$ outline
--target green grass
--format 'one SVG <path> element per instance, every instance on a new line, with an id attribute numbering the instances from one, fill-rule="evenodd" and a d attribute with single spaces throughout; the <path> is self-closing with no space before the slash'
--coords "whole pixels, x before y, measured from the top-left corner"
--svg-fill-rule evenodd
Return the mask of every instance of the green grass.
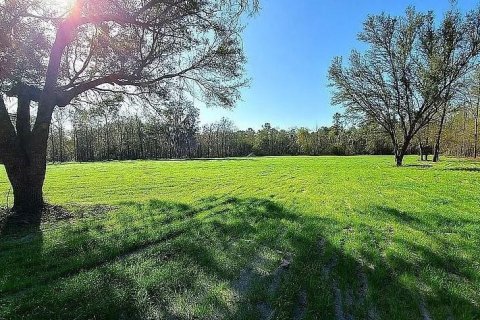
<path id="1" fill-rule="evenodd" d="M 480 162 L 450 159 L 437 164 L 418 162 L 415 156 L 407 158 L 407 167 L 395 168 L 391 157 L 283 157 L 211 161 L 148 161 L 49 165 L 45 191 L 49 202 L 67 207 L 75 214 L 73 219 L 42 224 L 39 230 L 0 236 L 0 319 L 104 319 L 266 319 L 270 316 L 280 319 L 442 319 L 480 319 Z M 0 203 L 5 203 L 8 185 L 3 170 L 0 174 Z M 100 204 L 115 207 L 111 211 L 97 210 Z"/>

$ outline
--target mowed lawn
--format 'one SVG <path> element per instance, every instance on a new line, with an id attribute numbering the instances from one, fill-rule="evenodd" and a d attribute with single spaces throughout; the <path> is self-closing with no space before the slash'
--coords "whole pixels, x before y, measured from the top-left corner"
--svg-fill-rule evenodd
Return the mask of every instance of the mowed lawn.
<path id="1" fill-rule="evenodd" d="M 39 229 L 0 236 L 0 319 L 387 319 L 480 319 L 480 162 L 450 159 L 434 164 L 409 157 L 404 168 L 395 168 L 392 157 L 367 156 L 363 157 L 286 157 L 199 161 L 147 161 L 49 165 L 45 191 L 48 202 L 64 206 L 73 214 L 72 218 L 42 224 Z M 3 169 L 0 170 L 0 204 L 5 204 L 9 188 Z"/>

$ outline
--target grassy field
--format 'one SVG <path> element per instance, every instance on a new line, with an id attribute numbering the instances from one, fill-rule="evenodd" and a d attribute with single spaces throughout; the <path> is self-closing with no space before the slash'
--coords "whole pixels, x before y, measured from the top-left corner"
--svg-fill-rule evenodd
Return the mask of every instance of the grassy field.
<path id="1" fill-rule="evenodd" d="M 43 223 L 38 230 L 0 236 L 0 319 L 316 319 L 480 319 L 480 162 L 450 159 L 437 164 L 419 162 L 416 157 L 408 157 L 406 167 L 394 168 L 392 157 L 290 157 L 205 161 L 149 161 L 50 165 L 45 190 L 48 201 L 68 208 L 74 217 L 65 220 Z M 5 204 L 8 185 L 3 169 L 0 174 L 0 204 Z"/>

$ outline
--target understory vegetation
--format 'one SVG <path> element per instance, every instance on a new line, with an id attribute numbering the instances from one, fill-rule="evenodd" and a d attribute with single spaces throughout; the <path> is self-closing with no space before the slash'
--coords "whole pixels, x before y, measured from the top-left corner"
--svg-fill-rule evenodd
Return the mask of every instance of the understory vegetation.
<path id="1" fill-rule="evenodd" d="M 44 216 L 44 221 L 33 229 L 9 231 L 7 217 L 3 217 L 4 228 L 0 240 L 0 319 L 59 319 L 68 315 L 76 319 L 108 318 L 125 319 L 352 319 L 480 319 L 480 270 L 479 161 L 448 159 L 439 163 L 419 162 L 416 157 L 407 157 L 403 168 L 395 168 L 389 156 L 364 156 L 360 157 L 290 157 L 200 161 L 143 161 L 49 165 L 44 194 L 48 202 L 62 205 Z M 3 171 L 0 176 L 1 202 L 6 206 L 9 184 Z"/>
<path id="2" fill-rule="evenodd" d="M 58 109 L 55 113 L 48 143 L 47 158 L 49 162 L 92 161 L 150 159 L 244 157 L 252 154 L 260 156 L 313 155 L 385 155 L 394 153 L 394 148 L 389 137 L 380 126 L 372 121 L 359 122 L 338 113 L 334 114 L 332 125 L 311 129 L 303 127 L 293 128 L 279 128 L 270 123 L 265 123 L 258 131 L 251 128 L 240 130 L 233 121 L 223 118 L 213 123 L 199 124 L 200 111 L 191 104 L 186 104 L 155 111 L 153 116 L 149 114 L 130 114 L 123 108 L 118 107 L 112 110 L 95 109 L 91 110 Z M 476 104 L 470 103 L 450 111 L 443 123 L 440 139 L 442 155 L 458 157 L 476 157 L 478 141 L 478 109 Z M 408 153 L 418 154 L 420 143 L 431 148 L 436 140 L 440 127 L 435 121 L 421 132 L 408 149 Z"/>

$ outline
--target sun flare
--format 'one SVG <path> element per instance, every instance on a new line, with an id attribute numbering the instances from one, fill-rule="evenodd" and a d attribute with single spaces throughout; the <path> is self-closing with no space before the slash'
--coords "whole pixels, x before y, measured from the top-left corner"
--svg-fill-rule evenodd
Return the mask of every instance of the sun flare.
<path id="1" fill-rule="evenodd" d="M 59 11 L 69 11 L 73 6 L 76 0 L 45 0 L 46 3 L 50 6 L 54 8 Z"/>

